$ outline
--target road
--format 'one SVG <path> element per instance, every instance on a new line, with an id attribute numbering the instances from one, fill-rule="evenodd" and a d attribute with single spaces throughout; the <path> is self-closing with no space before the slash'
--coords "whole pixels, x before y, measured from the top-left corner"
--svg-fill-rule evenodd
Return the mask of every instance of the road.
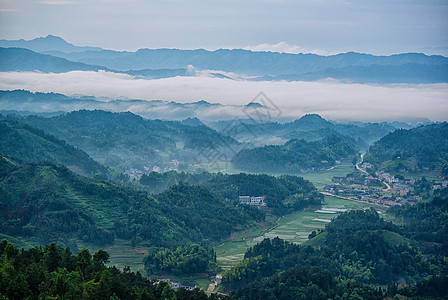
<path id="1" fill-rule="evenodd" d="M 365 153 L 363 153 L 359 156 L 361 157 L 360 163 L 359 161 L 356 165 L 356 169 L 357 169 L 362 172 L 366 174 L 370 174 L 359 166 L 363 163 Z"/>
<path id="2" fill-rule="evenodd" d="M 366 174 L 370 174 L 365 170 L 360 167 L 360 166 L 363 162 L 365 153 L 363 153 L 360 155 L 361 159 L 360 162 L 356 164 L 356 169 Z M 383 180 L 382 183 L 386 185 L 387 188 L 385 189 L 382 190 L 384 191 L 388 191 L 392 189 L 392 188 L 389 184 L 389 183 Z"/>

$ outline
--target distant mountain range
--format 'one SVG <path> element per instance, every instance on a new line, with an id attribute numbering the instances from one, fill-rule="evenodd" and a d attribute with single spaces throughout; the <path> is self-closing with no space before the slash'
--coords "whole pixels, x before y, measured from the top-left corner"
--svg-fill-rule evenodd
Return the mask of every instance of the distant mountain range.
<path id="1" fill-rule="evenodd" d="M 20 40 L 16 41 L 0 40 L 1 53 L 0 71 L 19 71 L 66 72 L 72 70 L 87 70 L 96 71 L 100 69 L 149 78 L 163 78 L 177 76 L 193 76 L 201 70 L 212 70 L 207 75 L 222 78 L 230 78 L 227 73 L 237 74 L 238 79 L 265 81 L 279 80 L 296 81 L 313 81 L 329 78 L 333 78 L 347 82 L 368 83 L 433 83 L 448 82 L 448 58 L 441 56 L 410 53 L 387 56 L 377 56 L 352 52 L 329 56 L 321 56 L 313 54 L 294 54 L 267 52 L 256 52 L 239 49 L 230 50 L 224 49 L 209 51 L 201 49 L 195 50 L 163 49 L 141 49 L 135 52 L 104 50 L 100 48 L 75 46 L 54 35 L 28 41 Z M 28 48 L 29 52 L 18 48 Z"/>
<path id="2" fill-rule="evenodd" d="M 245 112 L 245 108 L 254 106 L 234 105 L 223 105 L 215 103 L 211 103 L 203 100 L 190 103 L 179 103 L 171 101 L 167 101 L 155 100 L 151 101 L 141 100 L 120 100 L 99 98 L 88 96 L 75 96 L 71 97 L 56 93 L 34 93 L 23 90 L 15 90 L 13 91 L 0 91 L 0 113 L 14 113 L 22 115 L 37 114 L 45 116 L 50 116 L 72 111 L 85 109 L 90 110 L 104 110 L 116 112 L 124 112 L 128 111 L 149 119 L 179 120 L 183 120 L 190 117 L 195 118 L 199 118 L 203 121 L 232 120 L 236 117 L 241 118 L 248 118 Z"/>
<path id="3" fill-rule="evenodd" d="M 182 103 L 170 101 L 154 100 L 150 101 L 134 99 L 124 99 L 120 100 L 107 98 L 80 95 L 68 96 L 57 93 L 35 93 L 24 90 L 0 91 L 0 114 L 38 115 L 47 117 L 58 115 L 62 113 L 85 109 L 90 110 L 103 110 L 115 112 L 124 112 L 128 111 L 149 119 L 182 120 L 189 118 L 197 118 L 219 131 L 223 130 L 229 125 L 229 121 L 238 118 L 238 122 L 234 123 L 233 126 L 240 127 L 250 127 L 250 130 L 262 136 L 269 129 L 283 131 L 275 135 L 286 134 L 298 129 L 303 131 L 308 129 L 299 124 L 290 124 L 284 126 L 280 123 L 291 122 L 290 118 L 277 117 L 272 115 L 261 123 L 254 124 L 250 117 L 262 113 L 269 108 L 259 103 L 250 103 L 246 105 L 228 105 L 208 102 L 203 100 L 189 103 Z M 406 123 L 396 122 L 391 123 L 393 128 L 410 128 L 417 124 L 430 123 L 428 119 L 419 118 L 406 120 Z M 326 128 L 328 124 L 319 120 L 314 120 L 319 126 L 312 129 Z M 352 124 L 357 126 L 363 127 L 366 123 Z M 243 133 L 251 133 L 244 129 Z M 283 129 L 288 129 L 285 133 Z"/>
<path id="4" fill-rule="evenodd" d="M 90 51 L 101 51 L 104 49 L 97 47 L 84 47 L 76 46 L 72 44 L 67 42 L 63 39 L 59 37 L 51 35 L 44 37 L 36 38 L 32 40 L 22 40 L 24 39 L 16 40 L 0 40 L 0 47 L 13 47 L 24 48 L 32 50 L 37 52 L 54 51 L 59 51 L 68 53 Z"/>

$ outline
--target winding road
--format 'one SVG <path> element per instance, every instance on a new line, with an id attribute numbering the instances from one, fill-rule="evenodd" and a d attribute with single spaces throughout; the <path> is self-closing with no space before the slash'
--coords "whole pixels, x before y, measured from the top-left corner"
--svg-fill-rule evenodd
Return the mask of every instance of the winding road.
<path id="1" fill-rule="evenodd" d="M 361 159 L 360 162 L 356 164 L 356 169 L 366 174 L 370 174 L 365 170 L 360 167 L 360 166 L 363 162 L 365 153 L 363 153 L 360 155 Z M 388 187 L 385 189 L 382 190 L 384 191 L 388 191 L 392 189 L 392 188 L 389 184 L 389 183 L 384 180 L 380 181 Z"/>

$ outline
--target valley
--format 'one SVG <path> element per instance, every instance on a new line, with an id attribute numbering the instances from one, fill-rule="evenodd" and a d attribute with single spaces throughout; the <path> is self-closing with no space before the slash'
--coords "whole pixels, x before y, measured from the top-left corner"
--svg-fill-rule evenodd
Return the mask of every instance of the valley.
<path id="1" fill-rule="evenodd" d="M 377 55 L 352 52 L 325 55 L 217 48 L 213 50 L 165 48 L 117 51 L 71 44 L 56 36 L 51 35 L 33 40 L 0 40 L 0 223 L 0 299 L 179 299 L 304 299 L 446 299 L 448 295 L 448 129 L 445 100 L 448 57 L 415 53 Z M 72 1 L 46 1 L 38 5 L 72 6 Z"/>

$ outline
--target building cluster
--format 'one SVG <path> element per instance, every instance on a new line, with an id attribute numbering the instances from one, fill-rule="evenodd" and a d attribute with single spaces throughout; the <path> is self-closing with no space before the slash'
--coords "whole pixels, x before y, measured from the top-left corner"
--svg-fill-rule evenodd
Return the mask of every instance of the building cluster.
<path id="1" fill-rule="evenodd" d="M 131 180 L 138 180 L 145 174 L 147 175 L 152 172 L 162 173 L 170 171 L 177 171 L 179 167 L 180 162 L 177 160 L 172 160 L 165 166 L 158 166 L 156 165 L 152 167 L 146 166 L 143 167 L 143 170 L 134 168 L 129 169 L 124 172 Z"/>
<path id="2" fill-rule="evenodd" d="M 421 183 L 422 178 L 416 179 L 400 179 L 386 172 L 378 171 L 376 174 L 380 180 L 383 180 L 390 184 L 390 185 L 395 192 L 398 192 L 401 197 L 412 196 L 419 196 L 416 193 L 415 187 Z M 445 188 L 448 186 L 448 179 L 437 183 L 433 180 L 431 184 L 433 190 L 437 190 Z"/>
<path id="3" fill-rule="evenodd" d="M 423 179 L 400 179 L 386 172 L 378 171 L 375 177 L 364 173 L 343 177 L 333 177 L 332 181 L 334 184 L 325 186 L 325 192 L 352 199 L 380 205 L 389 206 L 412 204 L 422 200 L 421 194 L 419 196 L 418 187 Z M 433 190 L 441 189 L 447 187 L 448 181 L 444 181 L 437 183 L 432 180 L 431 185 Z M 389 189 L 383 189 L 377 184 L 382 181 L 388 184 Z"/>
<path id="4" fill-rule="evenodd" d="M 182 283 L 172 282 L 171 279 L 167 278 L 165 279 L 157 279 L 155 283 L 153 284 L 159 284 L 160 282 L 164 282 L 168 283 L 171 288 L 175 289 L 179 289 L 181 288 L 190 291 L 192 291 L 198 287 L 196 284 L 192 283 Z"/>
<path id="5" fill-rule="evenodd" d="M 350 184 L 365 185 L 369 185 L 375 182 L 378 182 L 378 179 L 372 176 L 368 175 L 364 176 L 359 176 L 337 177 L 333 177 L 331 181 L 337 184 Z"/>
<path id="6" fill-rule="evenodd" d="M 257 197 L 251 196 L 239 196 L 239 202 L 240 204 L 253 205 L 262 206 L 266 206 L 265 199 L 267 197 L 263 196 L 255 196 Z"/>

